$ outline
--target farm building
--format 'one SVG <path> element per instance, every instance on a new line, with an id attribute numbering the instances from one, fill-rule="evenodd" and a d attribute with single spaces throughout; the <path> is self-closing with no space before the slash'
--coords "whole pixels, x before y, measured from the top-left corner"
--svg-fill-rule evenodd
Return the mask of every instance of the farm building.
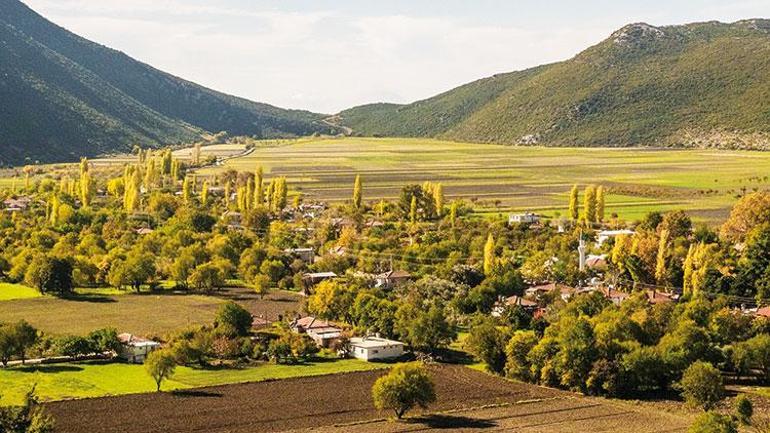
<path id="1" fill-rule="evenodd" d="M 350 352 L 355 358 L 367 361 L 385 360 L 398 358 L 404 354 L 404 343 L 379 337 L 355 337 L 350 339 Z"/>
<path id="2" fill-rule="evenodd" d="M 333 272 L 319 272 L 317 273 L 305 273 L 303 276 L 303 280 L 307 285 L 312 286 L 320 282 L 329 279 L 337 278 L 337 274 Z"/>
<path id="3" fill-rule="evenodd" d="M 509 215 L 509 224 L 533 224 L 539 222 L 540 218 L 537 214 L 526 212 L 528 213 L 513 214 Z"/>
<path id="4" fill-rule="evenodd" d="M 31 199 L 27 197 L 20 197 L 15 199 L 11 198 L 4 200 L 3 204 L 6 211 L 11 212 L 16 212 L 23 211 L 27 209 L 31 203 Z"/>
<path id="5" fill-rule="evenodd" d="M 597 233 L 597 243 L 596 241 L 597 246 L 601 246 L 610 239 L 613 239 L 619 236 L 631 236 L 635 234 L 635 232 L 631 230 L 625 229 L 619 230 L 602 230 Z"/>
<path id="6" fill-rule="evenodd" d="M 315 317 L 309 316 L 294 320 L 290 325 L 291 328 L 294 332 L 307 335 L 320 347 L 328 348 L 340 337 L 342 330 L 330 322 L 316 319 Z"/>
<path id="7" fill-rule="evenodd" d="M 763 317 L 770 318 L 770 306 L 764 306 L 766 307 L 759 308 L 757 309 L 755 314 L 758 316 Z"/>
<path id="8" fill-rule="evenodd" d="M 400 285 L 410 281 L 412 277 L 410 273 L 406 271 L 391 271 L 393 270 L 380 274 L 375 277 L 376 283 L 376 287 L 387 288 L 392 288 Z"/>
<path id="9" fill-rule="evenodd" d="M 599 289 L 606 299 L 610 300 L 613 304 L 617 305 L 621 304 L 631 297 L 631 295 L 627 293 L 614 289 L 610 287 L 609 287 Z"/>
<path id="10" fill-rule="evenodd" d="M 531 287 L 525 290 L 525 294 L 527 297 L 537 299 L 545 294 L 557 291 L 559 292 L 561 298 L 565 301 L 569 300 L 572 296 L 578 292 L 578 289 L 561 283 L 550 283 Z"/>
<path id="11" fill-rule="evenodd" d="M 315 256 L 315 252 L 313 248 L 292 248 L 284 250 L 285 253 L 289 255 L 294 256 L 298 258 L 304 262 L 308 264 L 313 264 Z"/>
<path id="12" fill-rule="evenodd" d="M 502 299 L 495 304 L 491 313 L 492 317 L 501 317 L 504 313 L 506 309 L 518 306 L 523 308 L 525 311 L 532 312 L 538 308 L 538 303 L 515 295 L 510 297 Z"/>
<path id="13" fill-rule="evenodd" d="M 123 333 L 118 335 L 118 339 L 121 345 L 118 357 L 131 363 L 135 363 L 139 364 L 143 363 L 147 355 L 151 352 L 160 348 L 161 344 L 155 341 L 135 336 L 128 333 Z"/>

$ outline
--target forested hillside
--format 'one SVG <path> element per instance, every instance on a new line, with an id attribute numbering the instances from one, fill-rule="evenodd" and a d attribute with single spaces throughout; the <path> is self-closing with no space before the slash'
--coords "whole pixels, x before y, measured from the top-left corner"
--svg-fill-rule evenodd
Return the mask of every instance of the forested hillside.
<path id="1" fill-rule="evenodd" d="M 226 131 L 232 134 L 265 137 L 304 135 L 328 131 L 329 127 L 317 121 L 324 116 L 304 111 L 286 110 L 222 94 L 155 69 L 122 53 L 86 40 L 48 21 L 17 0 L 0 0 L 0 126 L 0 163 L 22 163 L 25 159 L 45 161 L 73 160 L 76 156 L 128 150 L 135 144 L 154 146 L 198 139 L 202 134 Z"/>
<path id="2" fill-rule="evenodd" d="M 619 30 L 606 40 L 569 60 L 516 73 L 498 75 L 466 85 L 429 99 L 408 105 L 381 105 L 359 107 L 342 112 L 343 124 L 361 135 L 408 136 L 437 136 L 449 139 L 500 143 L 593 146 L 701 146 L 743 148 L 769 148 L 770 142 L 770 20 L 747 20 L 729 24 L 713 22 L 659 28 L 643 24 L 633 24 Z"/>

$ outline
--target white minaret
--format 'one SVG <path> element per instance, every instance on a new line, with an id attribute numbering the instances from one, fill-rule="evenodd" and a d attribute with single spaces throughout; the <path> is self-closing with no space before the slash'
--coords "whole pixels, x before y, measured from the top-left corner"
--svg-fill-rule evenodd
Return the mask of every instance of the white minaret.
<path id="1" fill-rule="evenodd" d="M 586 266 L 586 245 L 584 240 L 581 235 L 579 242 L 578 250 L 579 254 L 579 270 L 584 273 Z"/>

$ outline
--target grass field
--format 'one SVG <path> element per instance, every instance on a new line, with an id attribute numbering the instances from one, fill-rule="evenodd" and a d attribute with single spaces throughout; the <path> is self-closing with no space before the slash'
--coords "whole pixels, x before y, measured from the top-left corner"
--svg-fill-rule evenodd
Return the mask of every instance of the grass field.
<path id="1" fill-rule="evenodd" d="M 16 367 L 0 370 L 0 388 L 3 396 L 0 403 L 10 404 L 19 403 L 27 391 L 36 384 L 36 393 L 45 401 L 153 392 L 155 388 L 154 380 L 145 372 L 143 365 L 95 362 L 85 362 L 74 364 L 63 364 Z M 357 360 L 342 360 L 320 359 L 306 364 L 294 365 L 263 364 L 258 366 L 236 369 L 205 369 L 185 367 L 178 367 L 173 378 L 163 384 L 163 390 L 174 390 L 195 388 L 208 386 L 312 376 L 344 372 L 363 371 L 385 368 L 388 364 L 369 363 Z"/>
<path id="2" fill-rule="evenodd" d="M 238 289 L 229 289 L 214 296 L 162 294 L 126 294 L 118 296 L 89 295 L 63 299 L 48 296 L 29 299 L 17 299 L 0 302 L 0 317 L 4 321 L 15 321 L 24 319 L 45 333 L 54 335 L 69 334 L 84 334 L 98 328 L 115 327 L 120 332 L 126 332 L 146 336 L 161 336 L 191 325 L 210 323 L 219 305 L 229 299 L 234 299 L 255 315 L 272 320 L 288 311 L 299 311 L 298 296 L 282 292 L 273 293 L 261 299 L 246 290 Z"/>
<path id="3" fill-rule="evenodd" d="M 624 219 L 637 219 L 650 210 L 688 209 L 699 219 L 715 222 L 723 218 L 743 187 L 747 190 L 770 188 L 770 180 L 762 174 L 770 172 L 770 153 L 708 150 L 679 150 L 523 147 L 448 142 L 426 139 L 320 138 L 306 139 L 273 147 L 259 147 L 246 156 L 230 159 L 220 166 L 203 169 L 200 174 L 212 174 L 228 168 L 251 171 L 261 164 L 269 175 L 287 177 L 291 185 L 310 199 L 334 201 L 348 200 L 356 174 L 361 174 L 364 184 L 365 199 L 396 198 L 402 185 L 430 180 L 443 182 L 447 198 L 475 199 L 481 213 L 494 213 L 515 210 L 533 210 L 552 215 L 566 212 L 567 194 L 572 184 L 602 183 L 609 189 L 607 211 L 617 213 Z"/>
<path id="4" fill-rule="evenodd" d="M 19 284 L 0 283 L 0 301 L 5 301 L 21 299 L 29 299 L 41 297 L 41 293 L 36 290 Z"/>

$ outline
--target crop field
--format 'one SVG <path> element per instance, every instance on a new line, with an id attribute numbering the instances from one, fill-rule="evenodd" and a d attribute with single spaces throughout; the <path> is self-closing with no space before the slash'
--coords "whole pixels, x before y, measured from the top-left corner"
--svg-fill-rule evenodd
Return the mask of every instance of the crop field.
<path id="1" fill-rule="evenodd" d="M 178 294 L 128 294 L 117 296 L 79 296 L 63 299 L 48 296 L 28 299 L 17 299 L 0 302 L 0 317 L 4 321 L 26 320 L 45 333 L 54 335 L 71 334 L 84 334 L 99 328 L 114 327 L 120 332 L 126 332 L 146 336 L 162 336 L 190 325 L 210 323 L 219 305 L 227 299 L 235 300 L 255 315 L 274 320 L 284 313 L 299 310 L 299 296 L 286 292 L 271 293 L 262 300 L 245 289 L 230 289 L 213 296 Z"/>
<path id="2" fill-rule="evenodd" d="M 20 299 L 26 299 L 37 298 L 41 296 L 40 292 L 34 289 L 18 284 L 4 283 L 0 283 L 0 301 L 4 301 Z"/>
<path id="3" fill-rule="evenodd" d="M 516 210 L 535 210 L 549 215 L 566 214 L 568 192 L 573 184 L 602 183 L 607 190 L 607 213 L 616 213 L 623 219 L 637 219 L 651 210 L 687 209 L 698 219 L 715 223 L 724 218 L 737 195 L 747 191 L 770 188 L 770 153 L 738 151 L 520 147 L 450 142 L 426 139 L 320 138 L 304 139 L 275 146 L 257 147 L 247 155 L 226 160 L 222 165 L 201 170 L 200 175 L 216 173 L 229 168 L 250 172 L 262 164 L 268 176 L 286 176 L 291 186 L 301 191 L 307 199 L 340 201 L 349 199 L 355 174 L 360 174 L 364 183 L 365 201 L 397 197 L 402 186 L 409 183 L 421 183 L 428 180 L 442 182 L 447 199 L 459 198 L 475 201 L 480 212 L 495 213 Z"/>
<path id="4" fill-rule="evenodd" d="M 416 412 L 406 421 L 390 423 L 383 420 L 391 414 L 375 410 L 372 405 L 370 392 L 373 382 L 383 373 L 378 371 L 361 372 L 204 388 L 174 393 L 156 393 L 50 403 L 47 407 L 56 418 L 58 432 L 95 432 L 154 431 L 175 432 L 200 431 L 229 433 L 264 431 L 280 432 L 312 429 L 321 432 L 499 431 L 550 432 L 610 431 L 620 433 L 685 432 L 688 418 L 624 404 L 585 398 L 532 385 L 510 382 L 462 366 L 438 366 L 430 368 L 436 384 L 438 402 L 430 408 L 430 414 Z"/>
<path id="5" fill-rule="evenodd" d="M 43 401 L 52 401 L 83 398 L 89 398 L 155 392 L 155 384 L 142 365 L 94 361 L 89 362 L 58 364 L 17 366 L 6 369 L 0 369 L 0 388 L 2 392 L 0 403 L 21 403 L 25 394 L 35 385 L 36 393 Z M 321 358 L 298 365 L 284 365 L 267 363 L 240 368 L 203 368 L 178 367 L 173 377 L 163 384 L 164 391 L 181 390 L 209 386 L 323 375 L 343 372 L 364 371 L 386 368 L 387 364 L 369 363 L 353 359 L 341 360 Z"/>

